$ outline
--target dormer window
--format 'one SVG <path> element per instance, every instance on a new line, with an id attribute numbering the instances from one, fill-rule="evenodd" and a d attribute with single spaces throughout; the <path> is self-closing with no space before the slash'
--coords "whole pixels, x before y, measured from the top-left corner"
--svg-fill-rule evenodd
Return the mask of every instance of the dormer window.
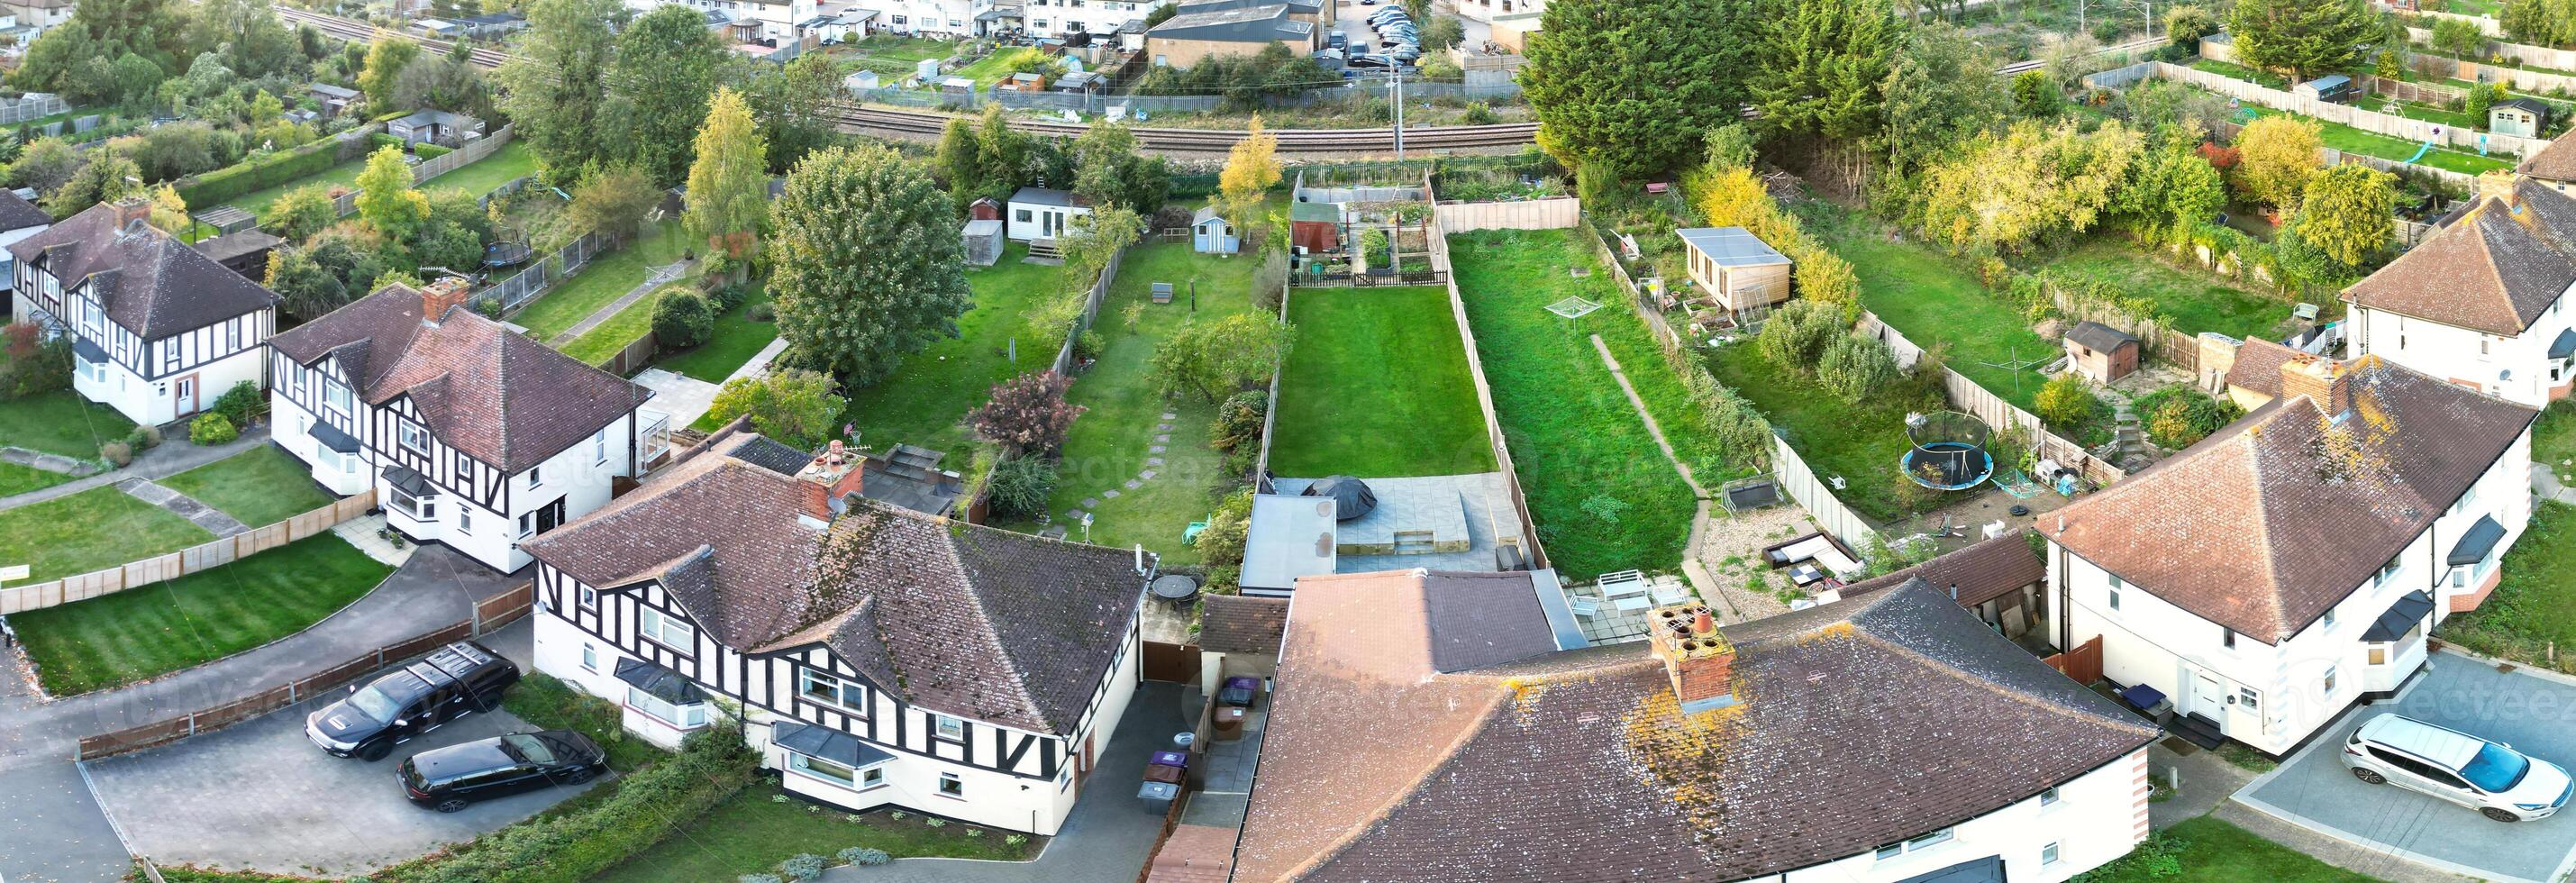
<path id="1" fill-rule="evenodd" d="M 867 708 L 866 689 L 864 685 L 811 669 L 799 669 L 799 695 L 808 700 L 829 705 L 864 716 Z"/>
<path id="2" fill-rule="evenodd" d="M 396 434 L 398 445 L 409 452 L 425 456 L 429 453 L 430 437 L 425 428 L 407 421 L 397 421 Z"/>
<path id="3" fill-rule="evenodd" d="M 964 722 L 959 718 L 947 715 L 934 715 L 935 732 L 939 737 L 953 739 L 962 739 L 964 735 Z"/>
<path id="4" fill-rule="evenodd" d="M 353 412 L 353 396 L 349 387 L 326 378 L 321 381 L 325 406 L 337 411 L 343 415 L 347 415 Z"/>

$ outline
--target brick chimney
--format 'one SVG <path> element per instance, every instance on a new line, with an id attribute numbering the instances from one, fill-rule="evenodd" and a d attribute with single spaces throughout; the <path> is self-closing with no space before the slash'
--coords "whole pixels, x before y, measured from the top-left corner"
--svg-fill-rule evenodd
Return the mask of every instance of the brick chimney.
<path id="1" fill-rule="evenodd" d="M 141 196 L 131 196 L 113 203 L 111 207 L 115 227 L 120 233 L 132 231 L 137 223 L 148 226 L 151 210 L 151 203 L 148 198 Z"/>
<path id="2" fill-rule="evenodd" d="M 2350 406 L 2348 372 L 2343 364 L 2330 359 L 2298 353 L 2282 365 L 2282 395 L 2284 399 L 2305 395 L 2329 416 L 2343 413 Z"/>
<path id="3" fill-rule="evenodd" d="M 425 285 L 420 291 L 423 307 L 423 325 L 436 328 L 450 309 L 460 306 L 468 299 L 468 283 L 464 278 L 450 276 Z"/>
<path id="4" fill-rule="evenodd" d="M 809 462 L 796 476 L 803 496 L 803 516 L 827 526 L 843 508 L 843 501 L 861 491 L 865 460 L 855 452 L 847 450 L 841 440 L 832 441 Z"/>
<path id="5" fill-rule="evenodd" d="M 1685 714 L 1735 705 L 1731 674 L 1736 651 L 1718 628 L 1708 606 L 1694 603 L 1655 608 L 1649 615 L 1649 640 L 1652 653 L 1665 664 L 1675 694 Z"/>

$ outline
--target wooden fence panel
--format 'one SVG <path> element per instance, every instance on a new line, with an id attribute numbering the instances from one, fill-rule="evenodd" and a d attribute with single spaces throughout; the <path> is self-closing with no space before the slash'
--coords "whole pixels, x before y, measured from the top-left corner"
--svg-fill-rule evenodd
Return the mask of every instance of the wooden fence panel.
<path id="1" fill-rule="evenodd" d="M 1201 666 L 1200 646 L 1149 641 L 1142 643 L 1142 675 L 1145 680 L 1181 683 L 1194 683 L 1198 682 Z"/>
<path id="2" fill-rule="evenodd" d="M 1467 356 L 1466 362 L 1488 433 L 1488 444 L 1496 459 L 1496 468 L 1506 477 L 1515 512 L 1520 520 L 1524 555 L 1532 568 L 1549 567 L 1547 556 L 1495 408 L 1493 396 L 1479 353 L 1479 349 L 1452 266 L 1446 234 L 1435 211 L 1429 232 L 1432 267 L 1447 289 L 1454 323 Z M 1428 172 L 1424 192 L 1431 193 Z"/>
<path id="3" fill-rule="evenodd" d="M 375 493 L 371 490 L 239 535 L 89 573 L 79 574 L 48 582 L 0 588 L 0 616 L 75 602 L 176 578 L 231 563 L 241 558 L 323 532 L 374 507 Z"/>
<path id="4" fill-rule="evenodd" d="M 2103 652 L 2102 637 L 2097 635 L 2070 651 L 2047 657 L 2043 662 L 2080 684 L 2090 684 L 2102 680 Z"/>
<path id="5" fill-rule="evenodd" d="M 1569 228 L 1580 222 L 1580 202 L 1571 196 L 1541 199 L 1499 202 L 1444 202 L 1435 204 L 1435 212 L 1443 232 L 1463 232 L 1487 229 L 1513 229 L 1524 230 Z"/>
<path id="6" fill-rule="evenodd" d="M 2155 62 L 2156 77 L 2184 83 L 2243 101 L 2412 141 L 2434 141 L 2443 146 L 2476 149 L 2481 146 L 2490 151 L 2529 156 L 2548 144 L 2547 140 L 2487 132 L 2366 110 L 2356 106 L 2306 97 L 2216 73 L 2164 62 Z"/>
<path id="7" fill-rule="evenodd" d="M 1775 480 L 1821 527 L 1841 540 L 1847 546 L 1863 552 L 1876 546 L 1882 535 L 1857 513 L 1839 500 L 1825 482 L 1821 480 L 1786 441 L 1775 434 L 1773 438 L 1773 461 Z"/>

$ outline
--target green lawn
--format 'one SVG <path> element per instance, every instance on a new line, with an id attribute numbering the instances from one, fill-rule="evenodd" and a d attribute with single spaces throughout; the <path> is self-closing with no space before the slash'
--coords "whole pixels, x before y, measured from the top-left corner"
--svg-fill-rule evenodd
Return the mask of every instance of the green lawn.
<path id="1" fill-rule="evenodd" d="M 667 285 L 620 310 L 587 332 L 562 346 L 561 351 L 577 360 L 594 365 L 603 363 L 652 330 L 651 318 L 659 297 L 674 286 Z M 643 277 L 638 275 L 634 281 L 640 283 Z"/>
<path id="2" fill-rule="evenodd" d="M 200 573 L 92 599 L 13 615 L 11 620 L 37 665 L 45 688 L 59 696 L 118 686 L 197 665 L 273 641 L 308 627 L 370 592 L 393 568 L 365 555 L 336 535 L 324 533 Z"/>
<path id="3" fill-rule="evenodd" d="M 988 88 L 1011 74 L 1025 71 L 1034 72 L 1041 67 L 1050 66 L 1050 61 L 1043 52 L 1033 48 L 1001 48 L 949 75 L 973 79 L 980 88 Z"/>
<path id="4" fill-rule="evenodd" d="M 86 402 L 76 392 L 60 390 L 19 399 L 0 401 L 0 446 L 14 446 L 86 460 L 98 460 L 100 444 L 125 439 L 135 425 L 112 407 Z"/>
<path id="5" fill-rule="evenodd" d="M 0 498 L 36 490 L 73 480 L 73 476 L 0 461 Z"/>
<path id="6" fill-rule="evenodd" d="M 364 170 L 365 156 L 340 163 L 320 173 L 241 195 L 222 204 L 249 211 L 255 217 L 263 217 L 270 204 L 289 191 L 316 184 L 331 186 L 354 186 L 355 179 Z"/>
<path id="7" fill-rule="evenodd" d="M 2555 402 L 2545 410 L 2535 425 L 2532 456 L 2535 463 L 2543 464 L 2556 471 L 2563 485 L 2576 486 L 2576 399 Z"/>
<path id="8" fill-rule="evenodd" d="M 590 737 L 607 752 L 610 767 L 619 772 L 631 772 L 671 754 L 623 729 L 622 710 L 617 703 L 585 693 L 543 672 L 532 672 L 504 696 L 503 708 L 539 729 L 574 729 Z"/>
<path id="9" fill-rule="evenodd" d="M 1707 362 L 1719 380 L 1754 404 L 1817 474 L 1846 478 L 1847 486 L 1835 492 L 1837 498 L 1871 519 L 1886 523 L 1910 516 L 1938 498 L 1901 474 L 1902 457 L 1911 449 L 1903 427 L 1907 414 L 1947 406 L 1893 388 L 1857 405 L 1847 405 L 1809 375 L 1775 365 L 1748 341 L 1711 351 Z"/>
<path id="10" fill-rule="evenodd" d="M 541 339 L 552 339 L 623 295 L 647 278 L 649 266 L 660 266 L 679 259 L 684 251 L 685 236 L 679 233 L 679 222 L 674 219 L 646 229 L 639 242 L 596 256 L 569 279 L 561 280 L 509 320 L 533 331 Z"/>
<path id="11" fill-rule="evenodd" d="M 2254 83 L 2277 90 L 2286 90 L 2290 87 L 2286 78 L 2280 75 L 2256 70 L 2252 68 L 2228 62 L 2208 59 L 2199 59 L 2189 64 L 2192 68 Z"/>
<path id="12" fill-rule="evenodd" d="M 899 442 L 951 453 L 950 469 L 961 467 L 971 439 L 961 420 L 967 412 L 989 400 L 990 387 L 1017 374 L 1048 369 L 1063 339 L 1031 339 L 1023 315 L 1065 287 L 1061 267 L 1024 263 L 1026 244 L 1013 242 L 993 267 L 968 268 L 967 277 L 973 292 L 974 306 L 957 320 L 960 337 L 938 341 L 918 352 L 908 354 L 891 375 L 868 387 L 849 392 L 848 420 L 858 427 L 862 441 L 882 451 Z"/>
<path id="13" fill-rule="evenodd" d="M 771 297 L 763 287 L 734 309 L 717 318 L 711 337 L 706 343 L 685 352 L 658 357 L 656 366 L 696 379 L 712 383 L 721 383 L 775 339 L 779 333 L 776 321 L 756 321 L 748 316 L 754 305 L 771 303 Z"/>
<path id="14" fill-rule="evenodd" d="M 0 564 L 30 564 L 33 571 L 25 582 L 43 582 L 120 565 L 214 540 L 213 534 L 176 515 L 135 498 L 114 487 L 102 486 L 56 499 L 0 511 Z"/>
<path id="15" fill-rule="evenodd" d="M 1194 313 L 1186 293 L 1167 305 L 1150 304 L 1151 283 L 1170 282 L 1181 293 L 1196 289 L 1196 315 L 1206 320 L 1254 310 L 1250 280 L 1259 260 L 1249 255 L 1230 257 L 1198 254 L 1184 241 L 1139 245 L 1128 250 L 1095 325 L 1106 345 L 1096 364 L 1072 383 L 1067 400 L 1090 409 L 1074 425 L 1062 454 L 1061 481 L 1049 509 L 1062 515 L 1087 498 L 1099 499 L 1090 541 L 1119 548 L 1138 543 L 1161 554 L 1166 564 L 1196 563 L 1200 553 L 1179 541 L 1187 525 L 1210 514 L 1217 493 L 1235 488 L 1238 477 L 1226 473 L 1223 455 L 1209 445 L 1215 403 L 1191 397 L 1168 401 L 1153 386 L 1148 365 L 1152 350 Z M 1146 303 L 1138 333 L 1126 332 L 1119 318 L 1125 306 Z M 1168 442 L 1154 442 L 1162 413 L 1176 413 Z M 1158 477 L 1131 491 L 1123 484 L 1148 468 Z M 1166 461 L 1157 467 L 1146 462 L 1158 456 Z M 1162 454 L 1149 451 L 1156 443 L 1166 447 Z M 1071 536 L 1080 540 L 1083 531 L 1076 525 Z"/>
<path id="16" fill-rule="evenodd" d="M 310 467 L 277 447 L 263 445 L 157 482 L 216 508 L 253 527 L 273 524 L 333 502 L 336 498 L 310 479 Z"/>
<path id="17" fill-rule="evenodd" d="M 2343 124 L 2300 116 L 2320 125 L 2324 146 L 2347 152 L 2403 162 L 2411 160 L 2416 164 L 2474 175 L 2493 170 L 2512 168 L 2514 161 L 2501 155 L 2486 156 L 2444 148 L 2426 152 L 2421 158 L 2414 158 L 2422 143 L 2393 136 L 2372 133 Z M 2286 113 L 2275 109 L 2246 105 L 2240 113 L 2260 117 Z"/>
<path id="18" fill-rule="evenodd" d="M 2557 670 L 2576 672 L 2576 604 L 2576 507 L 2544 501 L 2536 510 L 2527 529 L 2499 564 L 2503 575 L 2497 588 L 2476 610 L 2454 615 L 2436 628 L 2436 635 L 2476 651 L 2542 667 L 2549 645 L 2557 645 Z"/>
<path id="19" fill-rule="evenodd" d="M 1633 349 L 1647 334 L 1614 283 L 1601 270 L 1589 244 L 1576 245 L 1580 231 L 1483 231 L 1449 237 L 1453 268 L 1478 344 L 1478 354 L 1545 550 L 1556 569 L 1574 581 L 1623 568 L 1666 569 L 1677 566 L 1693 514 L 1693 494 L 1650 437 L 1588 337 L 1596 333 L 1612 340 L 1615 351 Z M 1605 305 L 1582 319 L 1570 322 L 1546 312 L 1547 304 L 1577 294 Z M 1620 352 L 1623 368 L 1642 381 L 1670 373 L 1652 353 Z M 1658 409 L 1658 417 L 1679 444 L 1693 436 Z M 1584 279 L 1569 277 L 1573 266 L 1593 269 Z"/>
<path id="20" fill-rule="evenodd" d="M 536 173 L 538 169 L 537 160 L 524 141 L 515 139 L 490 156 L 435 178 L 421 186 L 425 189 L 456 188 L 478 197 L 511 180 Z"/>
<path id="21" fill-rule="evenodd" d="M 2210 815 L 2184 821 L 2158 835 L 2158 839 L 2126 859 L 2102 867 L 2081 877 L 2089 883 L 2147 883 L 2151 881 L 2178 879 L 2199 883 L 2377 883 L 2376 879 L 2337 868 Z M 2143 859 L 2155 842 L 2175 843 L 2182 872 L 2179 877 L 2158 876 Z"/>
<path id="22" fill-rule="evenodd" d="M 1290 319 L 1299 332 L 1281 378 L 1270 463 L 1274 474 L 1311 477 L 1345 474 L 1367 477 L 1469 474 L 1491 471 L 1496 467 L 1445 287 L 1399 288 L 1318 288 L 1295 291 L 1290 300 Z"/>
<path id="23" fill-rule="evenodd" d="M 2065 254 L 2048 260 L 2047 267 L 2114 283 L 2130 292 L 2152 298 L 2162 310 L 2172 316 L 2183 333 L 2217 332 L 2241 339 L 2270 336 L 2277 326 L 2289 320 L 2293 305 L 2287 300 L 2240 287 L 2212 274 L 2175 267 L 2142 252 L 2123 237 L 2097 236 Z"/>
<path id="24" fill-rule="evenodd" d="M 1950 345 L 1948 366 L 2025 410 L 2032 410 L 2036 393 L 2047 378 L 2037 370 L 2061 350 L 2030 330 L 2015 307 L 1996 296 L 1951 260 L 1911 240 L 1892 242 L 1876 224 L 1853 218 L 1832 228 L 1832 248 L 1853 264 L 1860 278 L 1864 306 L 1919 346 Z M 2029 365 L 2016 371 L 2007 364 Z"/>
<path id="25" fill-rule="evenodd" d="M 2489 121 L 2465 112 L 2447 110 L 2423 102 L 2401 101 L 2374 95 L 2364 97 L 2355 102 L 2356 106 L 2369 110 L 2396 115 L 2462 129 L 2484 130 Z"/>
<path id="26" fill-rule="evenodd" d="M 755 784 L 652 847 L 593 879 L 592 883 L 704 883 L 771 871 L 780 861 L 800 853 L 813 853 L 834 862 L 836 852 L 849 847 L 873 847 L 897 857 L 926 856 L 1005 861 L 1026 860 L 1037 845 L 1026 837 L 1018 844 L 1008 843 L 1009 832 L 982 829 L 960 822 L 930 828 L 927 817 L 913 813 L 896 820 L 888 810 L 858 814 L 787 795 L 780 788 Z"/>

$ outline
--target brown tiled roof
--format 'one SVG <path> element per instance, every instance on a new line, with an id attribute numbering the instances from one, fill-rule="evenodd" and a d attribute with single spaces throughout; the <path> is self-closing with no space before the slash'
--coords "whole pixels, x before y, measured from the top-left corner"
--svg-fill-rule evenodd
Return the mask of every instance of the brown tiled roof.
<path id="1" fill-rule="evenodd" d="M 651 390 L 571 358 L 463 307 L 450 308 L 435 328 L 422 323 L 422 294 L 403 285 L 391 285 L 324 316 L 272 337 L 273 348 L 308 367 L 326 356 L 337 359 L 346 373 L 359 381 L 358 395 L 372 405 L 411 395 L 433 434 L 445 444 L 512 474 L 543 462 L 641 405 L 653 395 Z"/>
<path id="2" fill-rule="evenodd" d="M 1739 880 L 1814 865 L 1941 829 L 2026 799 L 2140 750 L 2158 733 L 2028 655 L 1923 582 L 1730 628 L 1736 706 L 1683 714 L 1662 666 L 1641 643 L 1565 651 L 1467 672 L 1433 671 L 1430 620 L 1419 571 L 1301 580 L 1265 736 L 1264 755 L 1237 854 L 1237 881 Z M 1441 606 L 1505 598 L 1488 593 L 1455 596 Z"/>
<path id="3" fill-rule="evenodd" d="M 619 587 L 657 579 L 711 636 L 742 653 L 761 654 L 824 645 L 882 689 L 934 711 L 1047 733 L 1069 734 L 1120 650 L 1145 585 L 1130 552 L 975 526 L 859 500 L 826 530 L 799 520 L 805 495 L 796 478 L 732 456 L 736 438 L 719 435 L 627 496 L 524 545 L 533 557 L 595 587 Z"/>
<path id="4" fill-rule="evenodd" d="M 9 190 L 0 190 L 0 230 L 16 230 L 39 226 L 51 225 L 54 221 L 47 212 Z"/>
<path id="5" fill-rule="evenodd" d="M 1898 586 L 1918 576 L 1934 588 L 1954 598 L 1964 608 L 1998 598 L 2045 579 L 2045 561 L 2029 545 L 2030 530 L 2025 528 L 1967 546 L 1917 565 L 1857 583 L 1840 591 L 1845 599 Z"/>
<path id="6" fill-rule="evenodd" d="M 2096 351 L 2105 353 L 2114 352 L 2124 345 L 2135 345 L 2138 341 L 2137 337 L 2094 321 L 2083 321 L 2065 333 L 2065 338 Z"/>
<path id="7" fill-rule="evenodd" d="M 117 223 L 117 206 L 102 203 L 9 246 L 12 256 L 53 274 L 67 289 L 89 279 L 110 320 L 147 340 L 159 339 L 273 307 L 279 298 L 273 293 L 164 232 L 138 221 L 122 228 Z"/>
<path id="8" fill-rule="evenodd" d="M 1201 649 L 1211 652 L 1257 654 L 1276 654 L 1279 650 L 1289 608 L 1288 600 L 1230 595 L 1206 595 L 1201 600 Z"/>
<path id="9" fill-rule="evenodd" d="M 2059 511 L 2064 528 L 2043 517 L 2042 531 L 2077 555 L 2191 613 L 2268 644 L 2297 634 L 2399 553 L 2524 433 L 2538 412 L 2430 378 L 2375 356 L 2344 366 L 2350 406 L 2336 414 L 2304 394 L 2275 400 L 2189 449 Z"/>
<path id="10" fill-rule="evenodd" d="M 2501 336 L 2518 336 L 2576 280 L 2576 248 L 2566 238 L 2576 234 L 2576 199 L 2528 179 L 2517 182 L 2513 204 L 2488 196 L 2462 217 L 2342 293 L 2345 300 L 2358 305 Z"/>
<path id="11" fill-rule="evenodd" d="M 1145 883 L 1228 883 L 1233 867 L 1232 855 L 1238 832 L 1235 828 L 1194 824 L 1177 825 L 1150 862 Z"/>
<path id="12" fill-rule="evenodd" d="M 2282 368 L 2301 352 L 2264 338 L 2248 338 L 2238 349 L 2225 379 L 2228 385 L 2253 391 L 2277 398 L 2282 392 Z"/>
<path id="13" fill-rule="evenodd" d="M 2559 181 L 2576 181 L 2576 139 L 2561 138 L 2552 140 L 2548 145 L 2520 164 L 2515 170 L 2520 174 L 2543 179 Z"/>

